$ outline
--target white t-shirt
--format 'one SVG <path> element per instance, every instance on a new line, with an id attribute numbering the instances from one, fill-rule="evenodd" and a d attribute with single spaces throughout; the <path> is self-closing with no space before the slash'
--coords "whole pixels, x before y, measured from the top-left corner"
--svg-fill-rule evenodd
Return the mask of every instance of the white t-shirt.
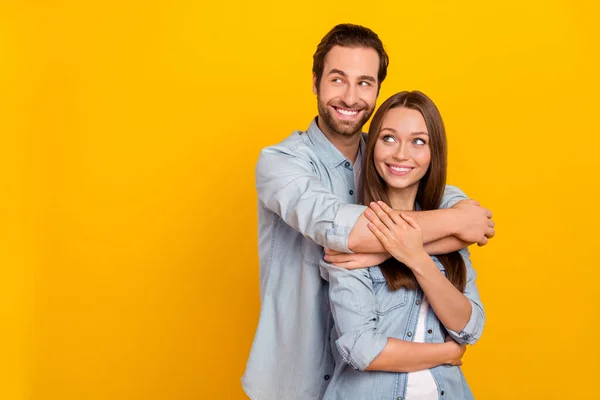
<path id="1" fill-rule="evenodd" d="M 407 379 L 406 400 L 438 400 L 438 395 L 437 386 L 429 369 L 408 373 Z M 425 329 L 427 313 L 429 309 L 429 303 L 424 295 L 418 317 L 417 326 L 413 341 L 422 343 L 425 342 Z"/>

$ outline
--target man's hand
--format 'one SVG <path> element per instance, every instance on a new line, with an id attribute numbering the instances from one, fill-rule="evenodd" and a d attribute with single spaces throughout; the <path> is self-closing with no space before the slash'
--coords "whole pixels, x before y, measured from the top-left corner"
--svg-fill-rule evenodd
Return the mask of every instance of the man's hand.
<path id="1" fill-rule="evenodd" d="M 466 351 L 466 345 L 462 345 L 457 343 L 451 337 L 447 336 L 446 337 L 444 345 L 447 349 L 449 357 L 446 363 L 447 364 L 455 366 L 460 366 L 463 364 L 462 359 Z"/>
<path id="2" fill-rule="evenodd" d="M 451 208 L 457 212 L 456 223 L 457 229 L 456 236 L 463 241 L 470 243 L 476 243 L 480 246 L 486 245 L 489 239 L 495 236 L 495 232 L 494 227 L 495 225 L 492 219 L 492 212 L 489 210 L 480 206 L 479 202 L 472 200 L 461 200 Z"/>
<path id="3" fill-rule="evenodd" d="M 389 253 L 355 253 L 351 254 L 347 253 L 342 253 L 326 248 L 325 253 L 324 260 L 329 263 L 335 266 L 350 270 L 354 269 L 365 268 L 378 265 L 382 263 L 386 260 L 391 257 Z"/>

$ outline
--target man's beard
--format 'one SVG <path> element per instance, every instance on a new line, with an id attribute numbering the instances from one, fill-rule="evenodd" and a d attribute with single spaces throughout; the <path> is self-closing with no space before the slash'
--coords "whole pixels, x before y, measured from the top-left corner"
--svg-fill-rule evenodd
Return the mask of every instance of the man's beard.
<path id="1" fill-rule="evenodd" d="M 362 131 L 362 128 L 370 118 L 374 110 L 365 108 L 362 113 L 362 115 L 359 120 L 354 121 L 338 120 L 332 115 L 333 111 L 317 97 L 318 104 L 319 116 L 330 129 L 334 133 L 342 136 L 351 137 Z M 351 109 L 351 107 L 347 107 L 345 108 Z"/>

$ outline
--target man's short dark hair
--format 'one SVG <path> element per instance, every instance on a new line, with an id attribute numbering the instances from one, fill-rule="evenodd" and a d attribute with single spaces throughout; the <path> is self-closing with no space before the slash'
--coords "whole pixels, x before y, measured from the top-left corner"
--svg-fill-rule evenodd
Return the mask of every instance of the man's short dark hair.
<path id="1" fill-rule="evenodd" d="M 313 72 L 316 77 L 317 90 L 319 87 L 323 72 L 325 55 L 336 45 L 344 47 L 357 47 L 372 48 L 378 53 L 380 61 L 378 76 L 378 89 L 384 80 L 387 74 L 387 69 L 389 62 L 388 56 L 384 49 L 383 44 L 376 33 L 368 28 L 359 25 L 349 24 L 339 24 L 329 31 L 323 38 L 319 44 L 313 58 Z"/>

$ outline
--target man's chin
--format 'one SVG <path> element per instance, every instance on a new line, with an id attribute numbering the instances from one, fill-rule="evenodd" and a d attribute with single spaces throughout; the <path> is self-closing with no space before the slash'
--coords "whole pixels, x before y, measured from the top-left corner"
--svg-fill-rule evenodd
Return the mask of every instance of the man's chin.
<path id="1" fill-rule="evenodd" d="M 346 124 L 337 124 L 333 127 L 333 131 L 337 134 L 341 136 L 350 137 L 354 136 L 362 131 L 362 126 L 357 126 L 360 124 L 354 124 L 350 125 Z"/>

